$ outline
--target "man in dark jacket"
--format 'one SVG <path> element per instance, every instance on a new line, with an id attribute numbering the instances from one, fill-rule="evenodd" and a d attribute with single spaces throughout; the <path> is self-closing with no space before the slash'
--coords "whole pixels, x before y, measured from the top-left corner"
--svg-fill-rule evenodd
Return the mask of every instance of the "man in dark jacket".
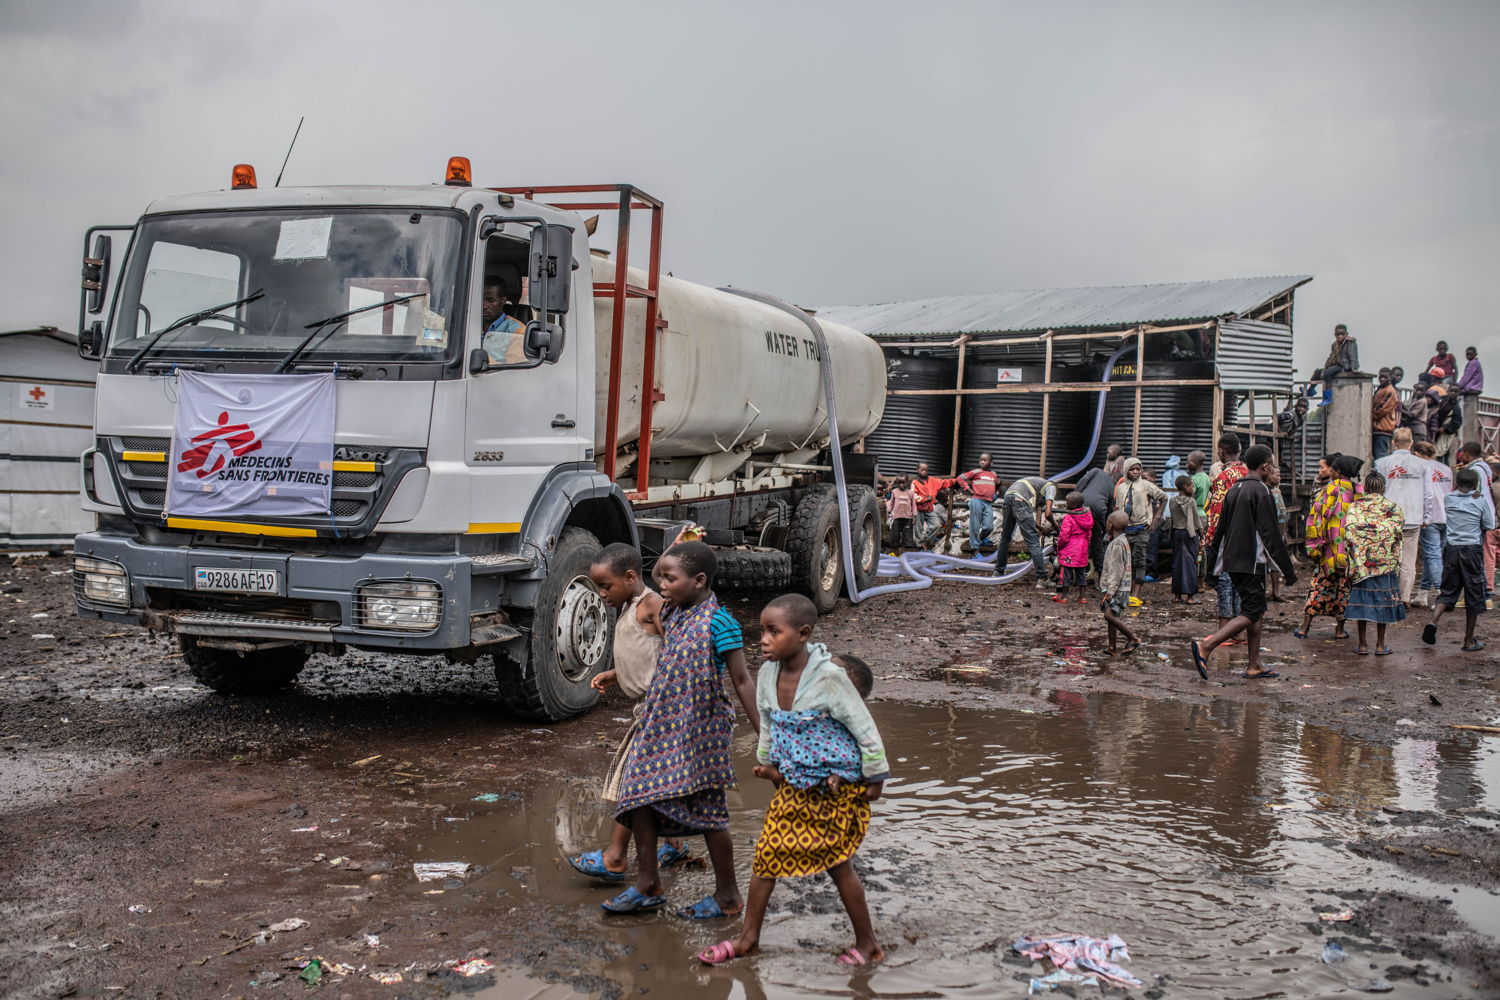
<path id="1" fill-rule="evenodd" d="M 1075 489 L 1082 495 L 1093 516 L 1094 526 L 1090 543 L 1090 559 L 1095 576 L 1102 571 L 1104 550 L 1105 520 L 1113 493 L 1114 483 L 1108 472 L 1100 467 L 1088 471 L 1078 483 Z"/>
<path id="2" fill-rule="evenodd" d="M 1260 659 L 1260 645 L 1266 602 L 1265 577 L 1270 561 L 1280 568 L 1288 588 L 1297 581 L 1295 570 L 1278 526 L 1271 490 L 1279 485 L 1279 474 L 1270 447 L 1256 444 L 1246 451 L 1245 462 L 1249 470 L 1226 494 L 1215 533 L 1205 560 L 1211 575 L 1228 574 L 1240 599 L 1241 612 L 1208 638 L 1192 641 L 1191 651 L 1200 676 L 1207 680 L 1206 657 L 1218 646 L 1244 632 L 1247 644 L 1248 664 L 1243 676 L 1250 679 L 1278 677 L 1277 671 L 1263 668 Z"/>

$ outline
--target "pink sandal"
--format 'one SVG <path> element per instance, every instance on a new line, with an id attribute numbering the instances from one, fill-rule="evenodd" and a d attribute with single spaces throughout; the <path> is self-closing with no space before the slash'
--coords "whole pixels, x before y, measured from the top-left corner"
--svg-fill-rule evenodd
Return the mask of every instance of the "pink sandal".
<path id="1" fill-rule="evenodd" d="M 868 960 L 859 949 L 852 946 L 835 958 L 839 964 L 847 966 L 864 966 L 868 964 Z"/>
<path id="2" fill-rule="evenodd" d="M 701 963 L 715 966 L 725 964 L 738 958 L 733 941 L 725 940 L 700 951 L 697 956 Z"/>

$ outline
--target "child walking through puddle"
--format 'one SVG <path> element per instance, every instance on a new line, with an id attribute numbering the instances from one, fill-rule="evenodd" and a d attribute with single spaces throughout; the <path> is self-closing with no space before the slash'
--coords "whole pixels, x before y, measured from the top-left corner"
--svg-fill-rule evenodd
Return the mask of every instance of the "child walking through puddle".
<path id="1" fill-rule="evenodd" d="M 865 966 L 884 957 L 873 930 L 864 890 L 851 861 L 868 829 L 871 802 L 879 798 L 889 771 L 879 733 L 850 674 L 836 663 L 822 644 L 809 642 L 818 613 L 809 598 L 788 594 L 769 603 L 761 614 L 763 663 L 758 676 L 756 698 L 763 722 L 758 745 L 756 775 L 777 783 L 756 847 L 744 926 L 738 939 L 723 941 L 698 953 L 702 963 L 717 965 L 757 952 L 763 919 L 777 878 L 829 873 L 854 929 L 854 944 L 836 957 L 840 965 Z M 855 673 L 864 664 L 849 657 Z"/>
<path id="2" fill-rule="evenodd" d="M 604 601 L 619 611 L 612 646 L 612 668 L 597 675 L 590 685 L 602 693 L 614 685 L 636 702 L 632 720 L 616 752 L 607 776 L 602 798 L 612 804 L 618 801 L 620 779 L 628 753 L 640 731 L 641 708 L 656 667 L 662 632 L 659 618 L 663 600 L 644 585 L 641 555 L 638 550 L 620 542 L 605 547 L 588 572 Z M 615 823 L 608 847 L 567 858 L 570 865 L 581 873 L 608 882 L 624 882 L 631 835 L 629 827 Z M 658 847 L 658 867 L 667 868 L 686 859 L 690 854 L 679 840 L 667 840 Z"/>
<path id="3" fill-rule="evenodd" d="M 1108 541 L 1099 580 L 1099 587 L 1104 596 L 1099 607 L 1107 625 L 1107 655 L 1130 655 L 1142 645 L 1137 635 L 1122 619 L 1129 600 L 1132 581 L 1132 549 L 1127 533 L 1130 518 L 1122 511 L 1115 511 L 1108 516 L 1106 523 Z M 1128 644 L 1121 650 L 1117 648 L 1117 634 L 1123 634 Z"/>
<path id="4" fill-rule="evenodd" d="M 636 848 L 637 876 L 635 884 L 600 906 L 611 914 L 655 910 L 668 902 L 658 873 L 658 837 L 702 835 L 715 875 L 715 891 L 691 906 L 677 910 L 679 916 L 703 920 L 741 912 L 743 902 L 735 878 L 726 793 L 735 780 L 730 753 L 734 714 L 722 682 L 725 671 L 753 727 L 760 729 L 753 684 L 746 669 L 741 628 L 711 590 L 717 562 L 712 549 L 700 541 L 676 543 L 657 560 L 656 576 L 664 602 L 661 614 L 663 637 L 657 665 L 641 708 L 639 732 L 627 753 L 620 775 L 616 821 L 631 828 Z"/>

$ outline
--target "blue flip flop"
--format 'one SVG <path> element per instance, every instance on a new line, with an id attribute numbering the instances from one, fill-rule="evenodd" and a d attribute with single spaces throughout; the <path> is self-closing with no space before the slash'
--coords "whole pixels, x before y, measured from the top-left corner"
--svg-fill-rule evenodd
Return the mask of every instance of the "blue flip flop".
<path id="1" fill-rule="evenodd" d="M 664 895 L 648 895 L 631 886 L 616 896 L 600 905 L 606 912 L 614 914 L 627 914 L 655 910 L 666 904 L 668 898 Z"/>
<path id="2" fill-rule="evenodd" d="M 743 910 L 743 904 L 731 910 L 724 910 L 714 898 L 711 893 L 690 906 L 680 908 L 676 912 L 679 917 L 686 919 L 704 920 L 739 915 Z"/>
<path id="3" fill-rule="evenodd" d="M 1205 681 L 1209 680 L 1209 675 L 1206 666 L 1205 660 L 1200 650 L 1199 640 L 1194 639 L 1191 644 L 1191 650 L 1194 664 L 1199 675 Z"/>
<path id="4" fill-rule="evenodd" d="M 1252 680 L 1271 679 L 1280 678 L 1280 673 L 1274 670 L 1269 670 L 1255 674 L 1247 673 L 1242 673 L 1243 678 Z"/>
<path id="5" fill-rule="evenodd" d="M 608 882 L 623 882 L 626 876 L 624 872 L 614 872 L 607 869 L 602 861 L 602 850 L 593 850 L 581 854 L 575 857 L 567 857 L 568 863 L 581 874 Z"/>
<path id="6" fill-rule="evenodd" d="M 675 846 L 663 841 L 658 847 L 657 858 L 659 868 L 667 868 L 687 860 L 691 856 L 687 846 Z"/>

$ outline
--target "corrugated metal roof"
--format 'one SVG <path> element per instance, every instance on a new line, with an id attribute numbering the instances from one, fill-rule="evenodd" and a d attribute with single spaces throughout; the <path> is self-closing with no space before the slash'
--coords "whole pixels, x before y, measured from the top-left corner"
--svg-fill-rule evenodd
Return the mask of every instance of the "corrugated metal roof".
<path id="1" fill-rule="evenodd" d="M 817 307 L 816 316 L 853 327 L 876 338 L 1040 331 L 1055 329 L 1132 326 L 1144 323 L 1182 322 L 1241 315 L 1313 279 L 1309 274 L 1142 285 L 1017 291 L 913 300 L 895 303 Z"/>

